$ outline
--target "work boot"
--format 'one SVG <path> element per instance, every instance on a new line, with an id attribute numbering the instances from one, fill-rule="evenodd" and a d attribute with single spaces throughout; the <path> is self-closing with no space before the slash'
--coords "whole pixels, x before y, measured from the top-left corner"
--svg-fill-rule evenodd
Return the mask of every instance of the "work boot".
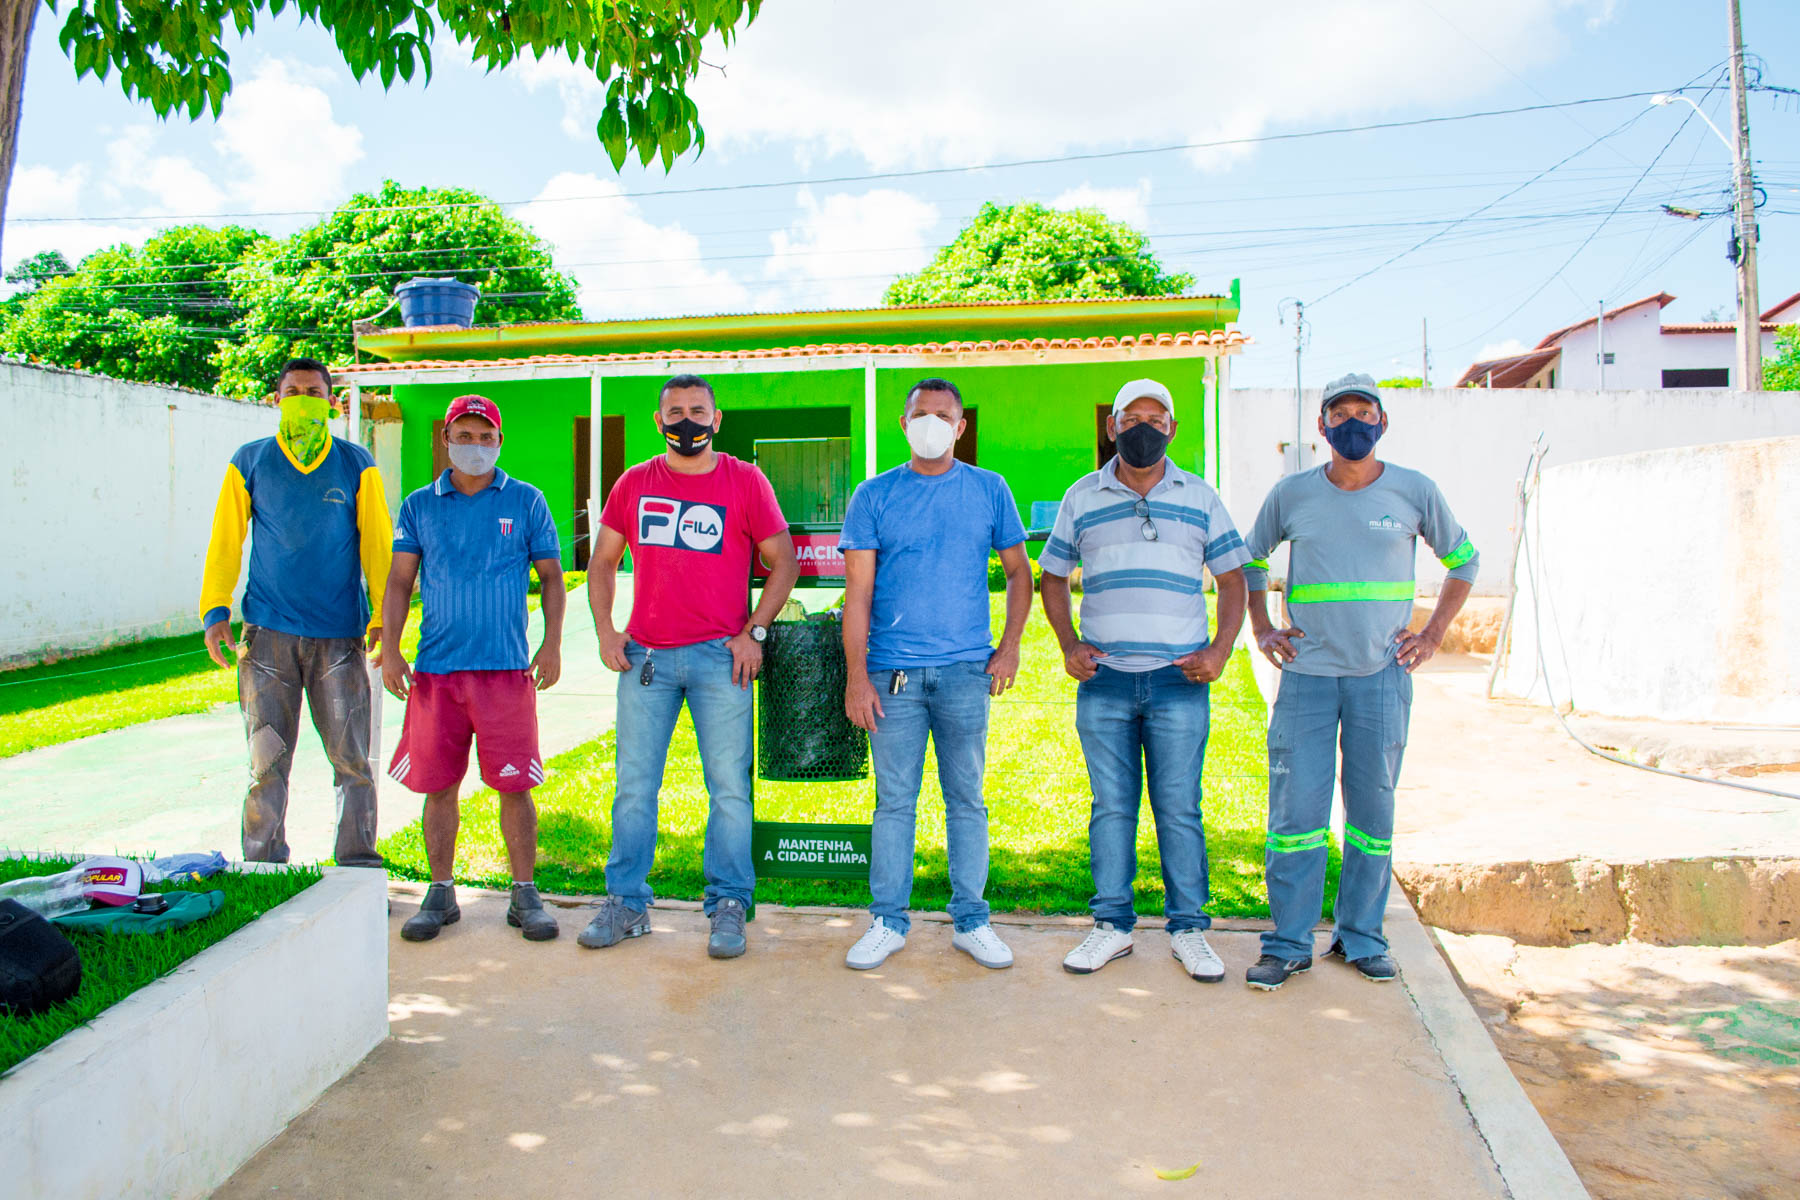
<path id="1" fill-rule="evenodd" d="M 403 939 L 418 942 L 434 939 L 443 927 L 457 922 L 461 915 L 456 899 L 453 885 L 433 883 L 429 886 L 418 913 L 403 923 L 400 933 Z"/>
<path id="2" fill-rule="evenodd" d="M 742 902 L 735 899 L 727 898 L 719 901 L 710 916 L 711 930 L 708 945 L 708 956 L 715 958 L 734 958 L 744 954 L 747 944 L 745 933 L 745 910 Z"/>
<path id="3" fill-rule="evenodd" d="M 1384 953 L 1372 955 L 1350 961 L 1341 941 L 1334 940 L 1328 954 L 1344 960 L 1365 978 L 1373 982 L 1390 982 L 1398 978 L 1399 973 L 1397 965 L 1391 956 Z"/>
<path id="4" fill-rule="evenodd" d="M 1288 960 L 1275 955 L 1262 954 L 1255 965 L 1246 970 L 1246 981 L 1249 986 L 1261 990 L 1272 991 L 1280 987 L 1292 976 L 1310 970 L 1313 961 L 1310 957 Z"/>
<path id="5" fill-rule="evenodd" d="M 521 929 L 524 939 L 534 941 L 552 940 L 558 936 L 559 928 L 555 920 L 546 912 L 536 887 L 531 883 L 520 884 L 514 883 L 511 892 L 511 899 L 506 917 L 507 924 Z"/>
<path id="6" fill-rule="evenodd" d="M 608 894 L 602 901 L 596 914 L 577 937 L 578 944 L 586 949 L 611 947 L 623 940 L 647 935 L 652 932 L 647 912 L 633 910 L 618 897 Z"/>

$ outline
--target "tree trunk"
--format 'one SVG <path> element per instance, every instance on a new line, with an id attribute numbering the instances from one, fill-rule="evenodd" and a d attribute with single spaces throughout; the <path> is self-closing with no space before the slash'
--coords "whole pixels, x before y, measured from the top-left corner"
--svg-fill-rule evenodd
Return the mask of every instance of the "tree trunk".
<path id="1" fill-rule="evenodd" d="M 40 0 L 0 0 L 0 251 L 3 251 L 4 213 L 15 163 L 27 58 L 32 31 Z"/>

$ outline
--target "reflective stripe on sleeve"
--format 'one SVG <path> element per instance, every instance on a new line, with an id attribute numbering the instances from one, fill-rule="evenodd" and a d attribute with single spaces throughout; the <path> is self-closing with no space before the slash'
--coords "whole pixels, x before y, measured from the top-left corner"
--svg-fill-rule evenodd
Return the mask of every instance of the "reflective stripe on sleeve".
<path id="1" fill-rule="evenodd" d="M 1471 541 L 1466 539 L 1449 554 L 1440 559 L 1441 564 L 1448 569 L 1454 569 L 1468 562 L 1476 553 Z"/>

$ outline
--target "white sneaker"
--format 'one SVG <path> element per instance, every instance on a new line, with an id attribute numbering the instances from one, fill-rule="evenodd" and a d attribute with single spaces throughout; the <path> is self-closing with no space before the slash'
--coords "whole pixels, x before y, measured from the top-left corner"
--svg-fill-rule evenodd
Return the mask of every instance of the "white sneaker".
<path id="1" fill-rule="evenodd" d="M 905 936 L 879 920 L 874 920 L 868 930 L 853 946 L 846 955 L 846 966 L 856 970 L 868 970 L 879 966 L 893 953 L 903 948 L 906 941 Z"/>
<path id="2" fill-rule="evenodd" d="M 1064 969 L 1071 973 L 1086 974 L 1095 972 L 1114 960 L 1132 953 L 1132 938 L 1129 932 L 1118 930 L 1109 922 L 1097 921 L 1093 929 L 1076 948 L 1067 955 L 1063 963 Z"/>
<path id="3" fill-rule="evenodd" d="M 998 936 L 989 923 L 968 931 L 955 933 L 952 940 L 953 947 L 966 953 L 980 965 L 993 969 L 1009 968 L 1014 962 L 1013 952 Z"/>
<path id="4" fill-rule="evenodd" d="M 1209 945 L 1203 931 L 1198 929 L 1187 929 L 1171 935 L 1172 954 L 1193 979 L 1208 983 L 1220 982 L 1224 976 L 1224 966 L 1222 961 Z"/>

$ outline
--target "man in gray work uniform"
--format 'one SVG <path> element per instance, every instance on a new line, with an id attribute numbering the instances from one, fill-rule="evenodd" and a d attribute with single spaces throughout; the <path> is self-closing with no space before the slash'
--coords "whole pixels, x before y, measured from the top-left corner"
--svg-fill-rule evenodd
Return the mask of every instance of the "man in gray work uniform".
<path id="1" fill-rule="evenodd" d="M 1434 481 L 1418 472 L 1379 461 L 1372 449 L 1389 424 L 1373 378 L 1351 373 L 1326 385 L 1318 428 L 1333 450 L 1330 464 L 1283 478 L 1266 498 L 1246 542 L 1252 560 L 1245 566 L 1251 627 L 1259 649 L 1283 672 L 1268 735 L 1270 790 L 1266 872 L 1274 929 L 1262 935 L 1262 956 L 1246 973 L 1249 986 L 1271 991 L 1312 966 L 1312 929 L 1321 911 L 1337 747 L 1341 737 L 1344 810 L 1344 856 L 1330 950 L 1374 982 L 1398 977 L 1381 925 L 1389 887 L 1395 789 L 1405 746 L 1412 694 L 1410 673 L 1434 654 L 1476 578 L 1479 557 Z M 1449 572 L 1429 621 L 1417 634 L 1407 630 L 1413 607 L 1415 541 L 1422 536 Z M 1290 546 L 1286 596 L 1288 626 L 1276 629 L 1266 611 L 1269 554 L 1284 541 Z"/>

